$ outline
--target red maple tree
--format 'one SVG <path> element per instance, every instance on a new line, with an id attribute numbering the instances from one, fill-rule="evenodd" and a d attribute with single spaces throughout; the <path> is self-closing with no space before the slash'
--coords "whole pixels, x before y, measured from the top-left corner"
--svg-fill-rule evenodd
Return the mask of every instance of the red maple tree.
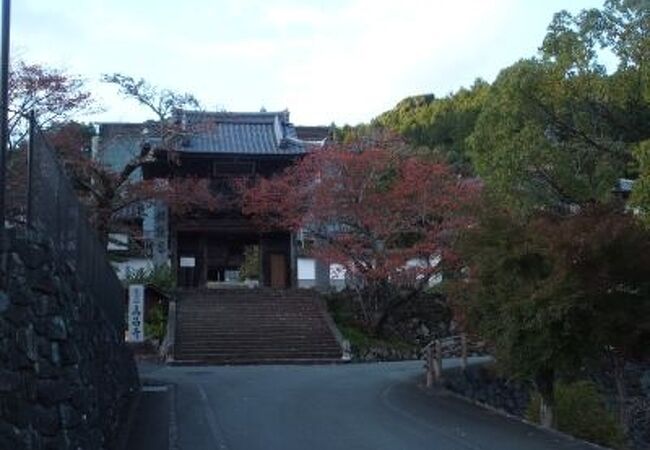
<path id="1" fill-rule="evenodd" d="M 134 156 L 119 170 L 113 169 L 90 156 L 91 139 L 94 133 L 94 127 L 69 121 L 70 116 L 95 110 L 95 104 L 82 79 L 63 71 L 37 64 L 29 64 L 19 60 L 13 63 L 10 75 L 9 100 L 9 124 L 11 139 L 8 158 L 8 201 L 10 221 L 21 222 L 25 220 L 27 188 L 27 140 L 29 128 L 29 116 L 32 111 L 39 128 L 44 130 L 46 140 L 58 156 L 82 201 L 88 207 L 89 217 L 101 240 L 106 242 L 111 231 L 127 231 L 135 237 L 141 237 L 142 230 L 123 218 L 133 216 L 134 208 L 141 208 L 154 201 L 163 201 L 173 214 L 183 214 L 193 209 L 215 210 L 220 200 L 210 191 L 209 180 L 193 178 L 177 178 L 162 180 L 145 180 L 133 174 L 155 158 L 156 152 L 163 151 L 173 155 L 177 149 L 180 133 L 188 134 L 188 130 L 182 130 L 171 115 L 176 108 L 193 107 L 198 108 L 198 103 L 193 96 L 157 88 L 144 81 L 118 74 L 104 77 L 106 81 L 117 85 L 125 96 L 135 100 L 149 109 L 158 119 L 151 122 L 156 139 L 156 145 L 141 143 L 134 151 Z"/>
<path id="2" fill-rule="evenodd" d="M 386 320 L 395 309 L 413 299 L 442 273 L 444 267 L 458 262 L 450 246 L 456 230 L 469 225 L 468 207 L 479 187 L 476 183 L 460 178 L 444 163 L 426 161 L 409 155 L 401 142 L 393 139 L 383 139 L 369 143 L 352 142 L 315 150 L 281 174 L 272 178 L 256 180 L 252 185 L 242 188 L 242 210 L 265 228 L 301 230 L 313 238 L 311 252 L 316 258 L 343 266 L 349 284 L 356 292 L 364 324 L 371 331 L 379 333 Z"/>
<path id="3" fill-rule="evenodd" d="M 135 208 L 142 208 L 155 201 L 161 201 L 168 207 L 171 214 L 180 215 L 196 210 L 214 211 L 220 205 L 219 197 L 210 189 L 210 180 L 193 177 L 182 177 L 159 179 L 144 179 L 132 175 L 154 159 L 154 153 L 161 149 L 174 152 L 173 147 L 164 142 L 157 146 L 142 144 L 139 154 L 135 155 L 121 170 L 117 171 L 84 153 L 84 149 L 89 148 L 91 135 L 84 126 L 74 123 L 68 123 L 49 131 L 48 141 L 59 157 L 78 192 L 81 199 L 88 207 L 91 221 L 101 240 L 108 241 L 109 232 L 125 231 L 138 238 L 142 230 L 138 227 L 129 230 L 129 223 L 122 218 Z"/>

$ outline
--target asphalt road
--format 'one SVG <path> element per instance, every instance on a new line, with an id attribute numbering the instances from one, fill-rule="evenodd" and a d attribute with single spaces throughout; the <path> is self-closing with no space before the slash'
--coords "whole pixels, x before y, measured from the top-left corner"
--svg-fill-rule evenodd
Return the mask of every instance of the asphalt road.
<path id="1" fill-rule="evenodd" d="M 177 450 L 358 450 L 445 450 L 490 449 L 499 450 L 594 449 L 588 445 L 517 422 L 437 391 L 426 391 L 420 386 L 423 376 L 422 361 L 412 362 L 318 366 L 255 366 L 187 367 L 142 366 L 141 373 L 144 383 L 169 386 L 146 388 L 130 441 L 130 449 L 147 450 Z M 161 439 L 168 443 L 166 447 L 160 443 Z"/>

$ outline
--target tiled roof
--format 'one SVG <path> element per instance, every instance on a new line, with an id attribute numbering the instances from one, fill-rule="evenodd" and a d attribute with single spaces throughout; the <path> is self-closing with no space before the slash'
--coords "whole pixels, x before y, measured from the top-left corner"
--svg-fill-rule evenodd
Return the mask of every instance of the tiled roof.
<path id="1" fill-rule="evenodd" d="M 186 152 L 201 153 L 270 155 L 285 155 L 302 154 L 306 152 L 305 144 L 299 140 L 294 126 L 289 121 L 289 115 L 288 111 L 276 112 L 261 112 L 251 113 L 178 111 L 177 116 L 187 131 L 186 138 L 178 150 Z"/>
<path id="2" fill-rule="evenodd" d="M 305 141 L 323 141 L 332 138 L 332 128 L 327 126 L 295 126 L 296 132 L 299 139 Z"/>
<path id="3" fill-rule="evenodd" d="M 289 121 L 289 111 L 273 112 L 226 112 L 176 111 L 174 120 L 187 131 L 177 148 L 180 152 L 197 153 L 258 155 L 298 155 L 309 151 L 310 142 L 299 139 L 294 126 Z M 95 150 L 95 157 L 115 171 L 119 171 L 140 152 L 140 148 L 144 139 L 157 140 L 159 131 L 157 123 L 151 121 L 143 123 L 99 123 L 99 133 Z M 138 178 L 140 174 L 138 170 L 134 177 Z"/>

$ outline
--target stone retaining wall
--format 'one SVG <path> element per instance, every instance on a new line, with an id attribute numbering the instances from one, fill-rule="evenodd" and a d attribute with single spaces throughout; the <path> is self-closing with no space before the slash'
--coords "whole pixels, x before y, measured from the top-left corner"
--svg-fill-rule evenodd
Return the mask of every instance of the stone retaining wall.
<path id="1" fill-rule="evenodd" d="M 523 417 L 529 402 L 532 386 L 527 383 L 513 380 L 509 380 L 496 376 L 492 368 L 488 365 L 477 365 L 468 367 L 464 372 L 459 369 L 445 371 L 443 383 L 446 388 L 470 399 L 493 407 L 513 415 Z"/>
<path id="2" fill-rule="evenodd" d="M 469 366 L 464 373 L 458 369 L 445 370 L 442 383 L 444 387 L 471 400 L 478 402 L 519 417 L 524 418 L 533 388 L 531 384 L 520 381 L 506 379 L 497 375 L 493 367 L 489 365 Z M 630 364 L 626 368 L 626 382 L 627 390 L 626 415 L 628 419 L 628 427 L 626 435 L 629 447 L 636 450 L 646 449 L 650 448 L 650 364 Z M 584 379 L 591 379 L 597 386 L 613 412 L 617 407 L 616 393 L 613 388 L 613 380 L 602 374 L 594 373 L 586 373 Z"/>
<path id="3" fill-rule="evenodd" d="M 11 232 L 6 269 L 0 275 L 4 288 L 0 292 L 0 449 L 84 449 L 93 450 L 114 448 L 120 425 L 139 386 L 137 371 L 132 355 L 123 343 L 122 331 L 114 329 L 100 309 L 82 288 L 72 268 L 58 259 L 46 241 L 25 232 Z"/>

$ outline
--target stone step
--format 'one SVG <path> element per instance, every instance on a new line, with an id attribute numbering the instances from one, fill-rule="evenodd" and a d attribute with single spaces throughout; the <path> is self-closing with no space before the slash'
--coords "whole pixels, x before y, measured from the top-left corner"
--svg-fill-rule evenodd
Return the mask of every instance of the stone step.
<path id="1" fill-rule="evenodd" d="M 193 339 L 179 338 L 176 343 L 176 347 L 185 346 L 198 345 L 205 346 L 209 345 L 226 346 L 248 346 L 252 345 L 267 346 L 271 347 L 276 346 L 280 347 L 287 346 L 308 346 L 319 347 L 324 345 L 329 346 L 338 346 L 337 341 L 329 339 L 309 340 L 303 338 L 291 339 L 269 339 L 265 340 L 257 338 L 239 339 Z"/>
<path id="2" fill-rule="evenodd" d="M 197 323 L 201 324 L 222 323 L 229 323 L 233 321 L 240 323 L 260 323 L 281 322 L 296 323 L 319 322 L 323 320 L 322 316 L 316 316 L 295 314 L 289 315 L 284 314 L 280 315 L 229 315 L 215 315 L 211 316 L 207 314 L 200 317 L 194 317 L 181 314 L 177 315 L 177 319 L 185 320 L 185 323 Z"/>
<path id="3" fill-rule="evenodd" d="M 280 330 L 285 329 L 305 329 L 310 330 L 317 326 L 321 326 L 326 330 L 326 324 L 323 324 L 322 321 L 315 321 L 287 322 L 274 322 L 270 320 L 265 322 L 249 321 L 229 321 L 213 320 L 215 321 L 198 322 L 200 323 L 191 322 L 187 322 L 177 328 L 182 329 L 195 329 L 204 331 L 208 331 L 213 329 L 224 328 L 240 329 L 248 327 L 255 330 L 262 329 L 276 329 Z"/>
<path id="4" fill-rule="evenodd" d="M 322 361 L 339 362 L 342 355 L 341 349 L 326 320 L 323 306 L 314 293 L 301 291 L 246 290 L 206 290 L 181 293 L 177 308 L 177 325 L 174 357 L 176 361 L 233 364 L 304 361 Z"/>
<path id="5" fill-rule="evenodd" d="M 214 328 L 209 330 L 195 329 L 185 329 L 177 330 L 177 336 L 184 336 L 196 338 L 203 337 L 224 337 L 231 336 L 236 337 L 259 336 L 268 338 L 285 336 L 298 338 L 302 337 L 306 339 L 322 336 L 328 336 L 332 334 L 325 328 L 312 329 L 304 328 L 297 328 L 289 329 L 285 328 L 277 329 L 270 328 L 264 329 L 240 329 Z"/>
<path id="6" fill-rule="evenodd" d="M 244 322 L 250 322 L 256 320 L 294 320 L 298 319 L 307 320 L 322 320 L 321 314 L 308 312 L 302 313 L 294 311 L 288 313 L 284 311 L 275 313 L 269 312 L 262 313 L 258 311 L 249 313 L 243 312 L 240 314 L 234 314 L 232 311 L 222 312 L 223 311 L 215 312 L 206 311 L 201 314 L 195 313 L 191 314 L 181 313 L 176 315 L 176 318 L 181 318 L 192 321 L 205 321 L 219 319 L 238 319 Z"/>
<path id="7" fill-rule="evenodd" d="M 249 295 L 267 298 L 272 297 L 289 297 L 296 296 L 313 297 L 317 296 L 317 292 L 307 289 L 288 289 L 282 290 L 266 288 L 257 288 L 253 289 L 194 289 L 180 290 L 179 293 L 183 298 L 205 298 L 227 296 L 240 296 Z"/>
<path id="8" fill-rule="evenodd" d="M 195 324 L 203 326 L 208 326 L 212 325 L 219 326 L 235 322 L 238 324 L 258 324 L 263 325 L 276 323 L 281 326 L 284 325 L 289 325 L 293 323 L 306 324 L 319 323 L 323 321 L 323 317 L 307 317 L 298 315 L 294 317 L 288 317 L 284 316 L 278 317 L 271 316 L 257 317 L 229 317 L 225 316 L 205 317 L 198 319 L 182 316 L 176 316 L 176 319 L 184 320 L 184 323 L 191 324 Z"/>
<path id="9" fill-rule="evenodd" d="M 273 324 L 275 323 L 260 323 L 240 322 L 234 323 L 232 322 L 226 323 L 212 322 L 214 323 L 196 324 L 186 324 L 176 329 L 201 332 L 210 332 L 214 330 L 225 330 L 234 332 L 241 331 L 257 333 L 267 331 L 277 331 L 304 330 L 308 331 L 315 330 L 328 330 L 326 325 L 319 322 L 295 324 L 285 323 Z"/>
<path id="10" fill-rule="evenodd" d="M 230 359 L 244 358 L 251 359 L 287 359 L 294 358 L 305 359 L 328 358 L 332 359 L 341 357 L 340 353 L 323 351 L 322 352 L 308 351 L 246 351 L 238 350 L 233 352 L 221 351 L 208 352 L 206 351 L 199 351 L 195 352 L 185 351 L 177 354 L 174 358 L 179 360 L 186 359 L 198 360 L 205 359 L 213 359 L 217 358 Z"/>
<path id="11" fill-rule="evenodd" d="M 182 347 L 176 350 L 176 355 L 205 354 L 230 354 L 234 355 L 247 354 L 274 354 L 272 355 L 282 354 L 287 355 L 299 353 L 328 354 L 336 356 L 342 355 L 339 349 L 331 347 L 312 348 L 294 347 L 266 347 L 268 348 L 250 346 L 252 347 L 239 347 L 235 348 L 217 347 Z"/>
<path id="12" fill-rule="evenodd" d="M 203 364 L 218 365 L 264 364 L 334 364 L 346 362 L 340 356 L 326 355 L 297 355 L 281 356 L 267 355 L 241 355 L 237 356 L 231 355 L 189 355 L 174 359 L 172 364 L 179 365 L 199 365 Z"/>
<path id="13" fill-rule="evenodd" d="M 263 298 L 254 296 L 246 296 L 244 297 L 217 297 L 205 299 L 194 298 L 190 299 L 180 299 L 179 303 L 190 305 L 203 305 L 226 304 L 233 305 L 254 304 L 317 304 L 321 302 L 317 299 L 308 297 L 298 297 L 284 298 L 278 297 L 274 298 L 268 297 Z"/>
<path id="14" fill-rule="evenodd" d="M 316 314 L 320 312 L 320 307 L 295 307 L 287 305 L 262 306 L 255 307 L 251 306 L 244 307 L 236 306 L 229 307 L 231 306 L 220 305 L 219 307 L 214 306 L 203 308 L 199 306 L 194 306 L 190 307 L 182 306 L 179 307 L 179 312 L 184 313 L 189 315 L 194 314 L 210 313 L 211 314 L 226 313 L 231 313 L 233 314 L 241 312 L 260 313 L 271 313 L 271 314 L 280 312 L 295 313 L 309 313 Z"/>
<path id="15" fill-rule="evenodd" d="M 286 305 L 260 305 L 256 306 L 252 305 L 243 306 L 239 305 L 235 305 L 231 306 L 227 305 L 213 305 L 202 307 L 199 305 L 184 306 L 180 305 L 179 310 L 188 314 L 204 312 L 215 313 L 226 311 L 237 312 L 241 311 L 252 312 L 256 311 L 265 312 L 276 312 L 280 311 L 297 312 L 311 312 L 315 313 L 320 311 L 321 307 L 316 305 L 312 306 L 308 306 L 304 305 L 300 306 Z"/>
<path id="16" fill-rule="evenodd" d="M 307 330 L 282 330 L 274 332 L 264 333 L 260 333 L 252 331 L 246 331 L 242 332 L 235 330 L 214 330 L 204 333 L 182 331 L 176 334 L 178 339 L 209 339 L 213 340 L 218 339 L 257 339 L 262 340 L 295 339 L 310 341 L 318 341 L 322 339 L 335 339 L 327 330 L 323 329 L 310 332 Z"/>
<path id="17" fill-rule="evenodd" d="M 231 338 L 227 339 L 178 339 L 175 346 L 202 345 L 237 346 L 243 346 L 258 345 L 267 347 L 278 346 L 310 346 L 314 347 L 329 346 L 339 346 L 335 339 L 324 338 L 318 340 L 301 338 L 287 339 L 262 339 L 258 338 L 238 339 Z"/>

